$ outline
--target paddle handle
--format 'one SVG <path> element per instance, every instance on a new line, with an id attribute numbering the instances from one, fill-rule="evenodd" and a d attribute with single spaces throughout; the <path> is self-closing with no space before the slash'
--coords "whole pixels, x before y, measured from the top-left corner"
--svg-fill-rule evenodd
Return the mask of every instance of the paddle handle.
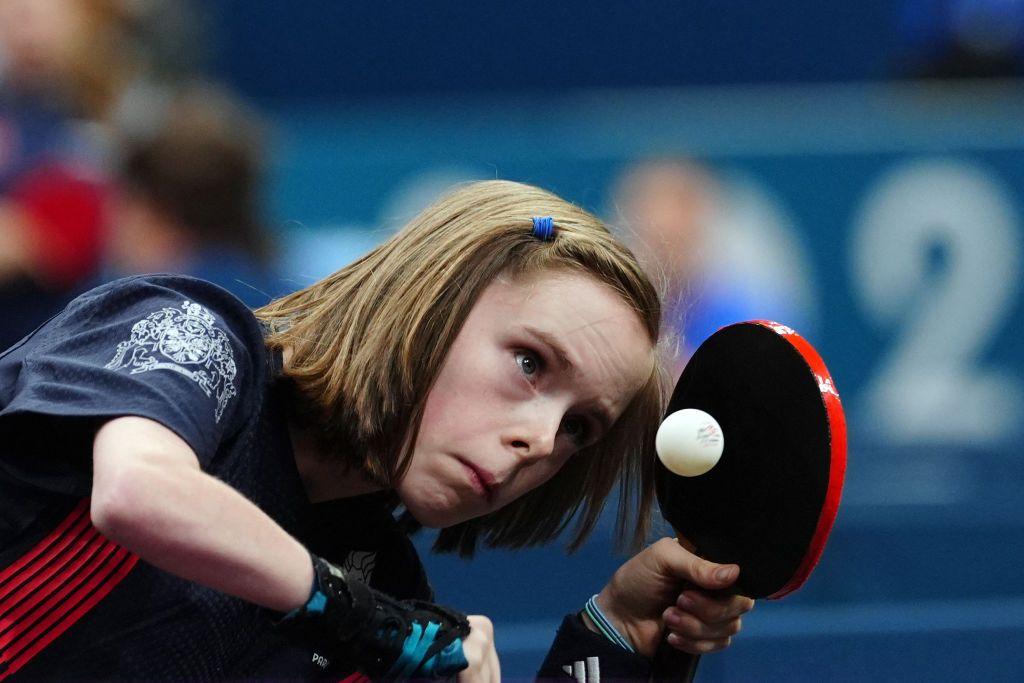
<path id="1" fill-rule="evenodd" d="M 652 663 L 652 672 L 651 681 L 655 683 L 676 683 L 683 681 L 690 683 L 694 679 L 699 661 L 701 656 L 684 652 L 674 648 L 663 638 L 659 645 Z M 686 550 L 697 555 L 695 544 L 680 534 L 677 534 L 677 540 Z"/>
<path id="2" fill-rule="evenodd" d="M 700 655 L 691 654 L 675 649 L 663 640 L 659 645 L 652 664 L 652 670 L 651 681 L 655 683 L 677 683 L 681 681 L 693 682 L 700 659 Z"/>

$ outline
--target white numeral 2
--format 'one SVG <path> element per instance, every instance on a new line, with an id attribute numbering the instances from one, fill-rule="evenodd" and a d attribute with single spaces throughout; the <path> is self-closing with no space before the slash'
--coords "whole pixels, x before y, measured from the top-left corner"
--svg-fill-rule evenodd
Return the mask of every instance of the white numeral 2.
<path id="1" fill-rule="evenodd" d="M 959 161 L 920 161 L 904 164 L 884 175 L 868 195 L 859 218 L 855 220 L 851 253 L 854 286 L 868 316 L 884 331 L 900 330 L 893 349 L 883 360 L 861 394 L 860 415 L 867 428 L 896 443 L 999 443 L 1020 432 L 1023 393 L 1020 379 L 1006 369 L 986 366 L 981 358 L 998 335 L 1019 333 L 1004 325 L 1018 288 L 1020 275 L 1019 218 L 1007 191 L 982 167 Z"/>

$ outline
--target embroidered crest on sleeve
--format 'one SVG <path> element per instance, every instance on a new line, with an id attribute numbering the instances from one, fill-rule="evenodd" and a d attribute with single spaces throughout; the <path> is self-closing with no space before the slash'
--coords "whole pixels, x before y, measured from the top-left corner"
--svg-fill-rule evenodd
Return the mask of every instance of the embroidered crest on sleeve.
<path id="1" fill-rule="evenodd" d="M 134 374 L 160 369 L 173 371 L 194 381 L 206 395 L 216 399 L 215 422 L 219 421 L 229 400 L 237 394 L 234 380 L 237 373 L 233 350 L 226 334 L 216 326 L 214 316 L 200 304 L 184 300 L 180 308 L 164 307 L 133 324 L 129 339 L 118 344 L 115 356 L 105 367 L 114 371 L 128 368 Z"/>

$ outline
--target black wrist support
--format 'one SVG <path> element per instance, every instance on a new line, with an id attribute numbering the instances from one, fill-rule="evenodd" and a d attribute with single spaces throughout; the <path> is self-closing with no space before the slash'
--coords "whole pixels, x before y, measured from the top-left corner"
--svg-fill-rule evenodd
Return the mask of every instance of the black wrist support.
<path id="1" fill-rule="evenodd" d="M 331 654 L 353 664 L 374 680 L 397 680 L 412 677 L 425 678 L 450 676 L 467 666 L 461 644 L 470 631 L 466 617 L 460 613 L 427 602 L 395 600 L 346 575 L 343 570 L 320 558 L 312 556 L 315 578 L 311 597 L 304 606 L 286 616 L 282 626 L 300 630 L 327 649 Z"/>

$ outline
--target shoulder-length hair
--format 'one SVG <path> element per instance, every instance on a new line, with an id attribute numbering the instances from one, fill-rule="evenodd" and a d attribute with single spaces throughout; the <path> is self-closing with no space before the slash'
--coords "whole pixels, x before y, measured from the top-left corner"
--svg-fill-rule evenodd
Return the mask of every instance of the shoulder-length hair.
<path id="1" fill-rule="evenodd" d="M 384 486 L 393 488 L 405 471 L 416 440 L 426 398 L 465 319 L 483 290 L 500 274 L 517 275 L 561 268 L 588 274 L 617 292 L 636 312 L 653 346 L 657 346 L 661 312 L 659 295 L 631 253 L 595 216 L 538 187 L 506 181 L 485 181 L 462 186 L 423 211 L 398 234 L 357 261 L 309 287 L 259 308 L 256 315 L 270 326 L 269 346 L 292 349 L 287 370 L 325 453 Z M 578 516 L 569 550 L 576 550 L 589 535 L 617 479 L 621 484 L 616 532 L 620 545 L 639 546 L 647 536 L 653 495 L 653 442 L 664 402 L 663 368 L 652 352 L 652 369 L 645 383 L 604 438 L 570 459 L 552 479 L 496 512 L 442 530 L 434 549 L 471 555 L 480 541 L 491 547 L 523 547 L 552 541 Z M 555 228 L 555 239 L 545 242 L 533 236 L 533 216 L 552 216 Z"/>

